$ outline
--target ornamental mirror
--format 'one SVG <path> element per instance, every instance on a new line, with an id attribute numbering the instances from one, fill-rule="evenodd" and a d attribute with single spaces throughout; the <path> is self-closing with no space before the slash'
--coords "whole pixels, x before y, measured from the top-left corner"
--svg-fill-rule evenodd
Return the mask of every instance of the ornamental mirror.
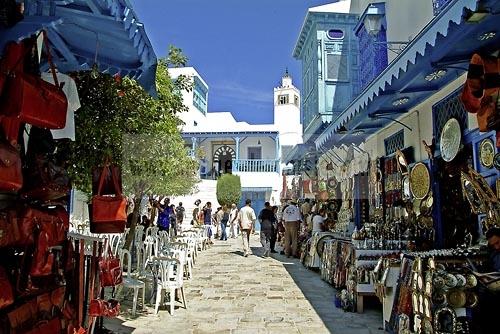
<path id="1" fill-rule="evenodd" d="M 472 179 L 465 173 L 461 171 L 461 182 L 463 193 L 467 199 L 470 205 L 472 210 L 475 214 L 480 214 L 485 212 L 484 204 L 478 192 L 477 187 Z"/>

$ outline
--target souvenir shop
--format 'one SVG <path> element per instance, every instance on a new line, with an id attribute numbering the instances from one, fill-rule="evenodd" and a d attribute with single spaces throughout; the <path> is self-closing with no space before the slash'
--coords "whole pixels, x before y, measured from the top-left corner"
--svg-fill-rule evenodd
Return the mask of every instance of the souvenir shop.
<path id="1" fill-rule="evenodd" d="M 319 267 L 322 278 L 338 290 L 336 305 L 350 311 L 363 312 L 365 298 L 379 300 L 383 318 L 380 322 L 389 333 L 493 333 L 491 309 L 499 308 L 500 275 L 491 265 L 490 258 L 495 251 L 487 247 L 486 232 L 500 225 L 499 185 L 500 165 L 500 122 L 498 35 L 493 33 L 483 39 L 471 38 L 495 29 L 494 15 L 488 15 L 476 25 L 467 24 L 467 16 L 447 17 L 446 24 L 447 34 L 437 36 L 431 29 L 423 30 L 388 68 L 385 77 L 377 77 L 370 85 L 315 141 L 321 156 L 317 165 L 318 183 L 324 183 L 328 197 L 316 195 L 319 203 L 327 208 L 328 231 L 319 233 L 310 238 L 315 250 L 309 249 L 309 258 L 316 256 L 319 260 L 304 261 L 308 267 Z M 455 49 L 449 42 L 458 38 L 464 41 L 461 52 Z M 418 53 L 419 57 L 411 64 L 399 62 Z M 432 39 L 434 43 L 423 50 L 418 45 Z M 449 59 L 447 63 L 439 63 L 438 59 Z"/>
<path id="2" fill-rule="evenodd" d="M 154 68 L 148 68 L 157 61 L 142 26 L 130 22 L 138 22 L 131 8 L 119 1 L 94 1 L 95 6 L 104 12 L 98 15 L 84 5 L 77 8 L 68 8 L 67 2 L 49 1 L 3 1 L 0 16 L 0 243 L 0 333 L 86 333 L 87 328 L 99 326 L 103 315 L 114 316 L 120 307 L 115 301 L 104 299 L 104 287 L 116 285 L 121 272 L 119 260 L 112 257 L 102 258 L 104 246 L 100 238 L 84 237 L 70 231 L 71 193 L 71 181 L 64 167 L 65 162 L 58 159 L 55 151 L 58 140 L 75 140 L 75 114 L 80 107 L 77 86 L 70 73 L 84 70 L 131 76 L 149 88 L 154 87 Z M 125 203 L 115 169 L 106 163 L 107 168 L 96 168 L 97 190 L 92 199 L 93 221 L 104 225 L 94 225 L 94 232 L 123 232 L 126 218 Z M 113 227 L 98 229 L 113 220 Z M 103 27 L 104 16 L 109 16 L 109 22 Z M 115 38 L 118 34 L 129 37 L 121 39 Z"/>

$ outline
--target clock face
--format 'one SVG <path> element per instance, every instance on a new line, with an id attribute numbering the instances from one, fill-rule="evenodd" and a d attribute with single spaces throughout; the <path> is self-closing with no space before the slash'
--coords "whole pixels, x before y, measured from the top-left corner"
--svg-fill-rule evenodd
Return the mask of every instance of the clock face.
<path id="1" fill-rule="evenodd" d="M 488 138 L 482 140 L 479 145 L 479 157 L 481 165 L 485 167 L 489 168 L 493 167 L 495 153 L 495 148 L 492 140 Z"/>
<path id="2" fill-rule="evenodd" d="M 461 130 L 460 125 L 457 119 L 452 118 L 446 122 L 442 130 L 440 141 L 440 148 L 442 159 L 447 162 L 451 161 L 455 158 L 459 151 L 461 142 Z"/>

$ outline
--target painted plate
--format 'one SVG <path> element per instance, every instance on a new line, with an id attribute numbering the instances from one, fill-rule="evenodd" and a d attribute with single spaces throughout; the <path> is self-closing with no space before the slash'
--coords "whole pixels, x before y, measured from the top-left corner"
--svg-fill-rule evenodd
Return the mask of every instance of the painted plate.
<path id="1" fill-rule="evenodd" d="M 496 153 L 494 157 L 494 165 L 497 170 L 500 170 L 500 152 L 498 153 Z"/>
<path id="2" fill-rule="evenodd" d="M 427 167 L 424 163 L 418 162 L 420 163 L 415 164 L 410 173 L 410 189 L 413 195 L 417 199 L 422 199 L 426 197 L 429 192 L 431 184 L 430 175 L 429 171 Z"/>
<path id="3" fill-rule="evenodd" d="M 481 165 L 482 165 L 487 168 L 492 168 L 494 163 L 495 151 L 495 147 L 492 140 L 489 138 L 485 138 L 487 139 L 482 140 L 479 145 L 479 158 Z"/>
<path id="4" fill-rule="evenodd" d="M 447 121 L 443 127 L 440 138 L 440 147 L 441 155 L 444 161 L 449 162 L 453 160 L 459 152 L 461 141 L 461 130 L 460 125 L 457 119 L 452 118 Z"/>

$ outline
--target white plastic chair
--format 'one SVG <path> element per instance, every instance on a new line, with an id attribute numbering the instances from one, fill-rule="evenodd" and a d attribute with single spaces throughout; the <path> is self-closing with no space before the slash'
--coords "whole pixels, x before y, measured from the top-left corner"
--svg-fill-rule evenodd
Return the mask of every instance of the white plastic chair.
<path id="1" fill-rule="evenodd" d="M 122 266 L 123 278 L 122 289 L 119 290 L 118 294 L 120 294 L 123 288 L 133 289 L 134 293 L 133 298 L 132 315 L 135 315 L 136 313 L 137 302 L 139 290 L 142 289 L 142 304 L 143 310 L 145 305 L 145 283 L 138 279 L 133 277 L 132 270 L 132 264 L 130 252 L 123 248 L 120 252 L 120 262 Z M 125 268 L 125 263 L 128 265 Z"/>
<path id="2" fill-rule="evenodd" d="M 176 290 L 180 289 L 182 299 L 184 308 L 187 309 L 187 307 L 183 287 L 183 264 L 177 259 L 165 257 L 160 258 L 156 258 L 157 264 L 159 271 L 155 308 L 155 314 L 157 314 L 161 303 L 163 299 L 163 292 L 164 290 L 169 292 L 170 313 L 173 315 L 175 306 L 175 298 Z"/>

